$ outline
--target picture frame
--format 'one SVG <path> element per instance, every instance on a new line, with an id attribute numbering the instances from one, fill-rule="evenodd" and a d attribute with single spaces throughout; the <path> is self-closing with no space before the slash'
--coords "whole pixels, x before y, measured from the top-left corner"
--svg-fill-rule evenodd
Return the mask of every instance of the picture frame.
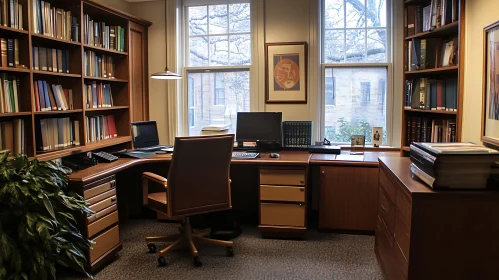
<path id="1" fill-rule="evenodd" d="M 481 140 L 485 143 L 493 146 L 499 149 L 499 21 L 498 21 L 484 28 L 484 42 L 483 46 L 484 52 L 483 89 L 482 125 L 481 130 Z"/>
<path id="2" fill-rule="evenodd" d="M 307 104 L 307 88 L 308 84 L 307 79 L 308 74 L 307 63 L 307 42 L 284 42 L 282 43 L 269 43 L 265 44 L 265 60 L 266 82 L 266 103 L 284 103 Z"/>
<path id="3" fill-rule="evenodd" d="M 365 136 L 363 135 L 352 135 L 351 138 L 351 147 L 354 148 L 359 148 L 357 147 L 363 148 L 365 145 Z"/>
<path id="4" fill-rule="evenodd" d="M 379 147 L 382 145 L 383 137 L 383 127 L 373 127 L 372 130 L 372 143 L 374 147 Z"/>

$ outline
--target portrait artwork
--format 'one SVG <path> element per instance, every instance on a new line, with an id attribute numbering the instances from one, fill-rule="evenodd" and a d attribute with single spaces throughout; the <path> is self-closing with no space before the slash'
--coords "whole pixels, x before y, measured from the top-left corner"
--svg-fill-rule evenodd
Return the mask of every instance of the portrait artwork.
<path id="1" fill-rule="evenodd" d="M 497 22 L 484 29 L 484 74 L 483 97 L 482 130 L 482 141 L 489 144 L 499 147 L 499 22 Z"/>

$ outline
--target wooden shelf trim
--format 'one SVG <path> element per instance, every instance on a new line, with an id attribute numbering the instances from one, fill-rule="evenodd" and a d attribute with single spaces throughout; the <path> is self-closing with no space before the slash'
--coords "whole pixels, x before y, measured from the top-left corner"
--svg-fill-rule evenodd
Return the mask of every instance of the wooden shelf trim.
<path id="1" fill-rule="evenodd" d="M 87 44 L 83 44 L 84 48 L 87 49 L 99 52 L 103 52 L 113 54 L 117 54 L 125 56 L 129 55 L 128 54 L 127 52 L 124 52 L 112 50 L 100 47 L 92 46 Z"/>
<path id="2" fill-rule="evenodd" d="M 22 34 L 27 34 L 30 33 L 26 30 L 18 29 L 5 26 L 1 25 L 0 26 L 0 30 L 11 31 L 9 32 L 14 32 Z"/>
<path id="3" fill-rule="evenodd" d="M 129 109 L 129 106 L 112 106 L 114 107 L 110 107 L 94 108 L 86 108 L 85 110 L 86 112 L 93 111 L 101 111 L 116 110 Z"/>
<path id="4" fill-rule="evenodd" d="M 128 80 L 122 79 L 112 79 L 99 77 L 85 76 L 83 77 L 87 80 L 105 81 L 111 82 L 128 83 Z"/>
<path id="5" fill-rule="evenodd" d="M 69 40 L 65 40 L 54 37 L 43 35 L 44 34 L 31 33 L 32 38 L 33 37 L 56 42 L 67 44 L 78 46 L 82 46 L 80 42 L 71 41 Z"/>
<path id="6" fill-rule="evenodd" d="M 31 112 L 17 112 L 13 113 L 0 113 L 0 117 L 10 117 L 23 116 L 27 116 L 31 115 Z"/>
<path id="7" fill-rule="evenodd" d="M 37 111 L 33 113 L 36 115 L 44 115 L 61 114 L 66 114 L 77 113 L 82 112 L 82 109 L 76 109 L 72 110 L 60 110 L 42 111 Z"/>
<path id="8" fill-rule="evenodd" d="M 459 25 L 459 21 L 455 21 L 455 22 L 450 23 L 440 27 L 436 28 L 433 30 L 425 32 L 423 32 L 413 35 L 406 37 L 405 36 L 405 40 L 410 40 L 416 38 L 423 38 L 427 37 L 438 36 L 445 32 L 451 31 L 452 29 L 456 29 L 456 35 L 457 33 L 457 29 Z"/>
<path id="9" fill-rule="evenodd" d="M 447 67 L 443 67 L 427 69 L 410 71 L 406 71 L 405 74 L 408 75 L 415 74 L 432 73 L 443 72 L 441 73 L 449 72 L 458 71 L 459 67 L 460 66 L 449 66 Z"/>
<path id="10" fill-rule="evenodd" d="M 444 114 L 453 115 L 457 115 L 458 113 L 457 111 L 453 111 L 439 110 L 428 110 L 422 109 L 404 108 L 404 111 L 413 112 L 431 113 L 432 114 Z"/>
<path id="11" fill-rule="evenodd" d="M 72 74 L 64 73 L 54 72 L 38 70 L 32 70 L 33 74 L 40 75 L 46 75 L 55 76 L 66 77 L 77 78 L 81 78 L 81 75 L 79 74 Z"/>
<path id="12" fill-rule="evenodd" d="M 0 67 L 0 71 L 13 72 L 28 73 L 31 71 L 27 68 L 23 68 L 9 67 Z"/>

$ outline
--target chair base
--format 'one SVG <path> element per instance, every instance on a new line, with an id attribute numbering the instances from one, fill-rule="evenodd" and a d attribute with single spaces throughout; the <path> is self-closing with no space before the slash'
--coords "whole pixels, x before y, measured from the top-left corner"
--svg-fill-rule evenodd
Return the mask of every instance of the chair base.
<path id="1" fill-rule="evenodd" d="M 233 241 L 226 241 L 207 238 L 206 236 L 210 234 L 210 229 L 197 232 L 193 232 L 188 216 L 183 219 L 183 225 L 179 229 L 181 233 L 167 236 L 147 237 L 145 238 L 151 253 L 156 253 L 156 247 L 153 242 L 173 242 L 165 248 L 159 251 L 158 258 L 158 265 L 163 266 L 167 264 L 164 258 L 165 254 L 184 245 L 188 246 L 190 252 L 193 258 L 193 262 L 194 266 L 201 266 L 201 264 L 198 251 L 195 245 L 195 242 L 204 243 L 213 245 L 226 247 L 228 256 L 233 256 Z"/>

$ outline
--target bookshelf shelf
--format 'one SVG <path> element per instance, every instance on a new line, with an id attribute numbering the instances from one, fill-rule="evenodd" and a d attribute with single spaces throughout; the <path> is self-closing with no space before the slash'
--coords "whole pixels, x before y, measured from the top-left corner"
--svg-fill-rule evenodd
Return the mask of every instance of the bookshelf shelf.
<path id="1" fill-rule="evenodd" d="M 403 145 L 402 150 L 408 152 L 410 151 L 410 147 L 406 146 L 404 146 Z"/>
<path id="2" fill-rule="evenodd" d="M 408 75 L 426 74 L 429 73 L 439 73 L 456 72 L 459 70 L 459 66 L 450 66 L 448 67 L 444 67 L 428 69 L 411 71 L 406 71 L 405 74 Z"/>
<path id="3" fill-rule="evenodd" d="M 439 114 L 456 115 L 459 113 L 456 111 L 437 110 L 427 110 L 421 109 L 405 108 L 404 111 L 413 112 L 420 112 L 424 113 Z"/>
<path id="4" fill-rule="evenodd" d="M 79 42 L 77 42 L 65 40 L 53 37 L 40 34 L 32 33 L 31 35 L 33 39 L 33 40 L 37 40 L 44 41 L 42 40 L 66 44 L 67 45 L 79 46 L 82 44 Z"/>
<path id="5" fill-rule="evenodd" d="M 58 76 L 63 77 L 77 78 L 81 78 L 81 75 L 79 74 L 74 74 L 62 73 L 46 71 L 36 70 L 32 70 L 33 74 L 38 75 Z"/>
<path id="6" fill-rule="evenodd" d="M 19 29 L 8 27 L 1 25 L 0 26 L 0 30 L 14 33 L 23 34 L 27 35 L 29 32 L 26 30 Z"/>
<path id="7" fill-rule="evenodd" d="M 0 67 L 0 71 L 9 72 L 13 72 L 26 73 L 30 73 L 31 71 L 29 69 L 25 68 L 8 67 Z"/>
<path id="8" fill-rule="evenodd" d="M 116 110 L 120 110 L 129 109 L 129 106 L 113 106 L 113 107 L 95 108 L 86 108 L 85 111 L 87 112 L 92 111 L 90 112 L 97 111 L 101 111 Z"/>
<path id="9" fill-rule="evenodd" d="M 92 150 L 99 149 L 109 146 L 121 144 L 129 142 L 132 140 L 131 136 L 120 136 L 113 138 L 94 142 L 90 142 L 85 145 L 85 149 L 88 149 L 88 151 Z"/>
<path id="10" fill-rule="evenodd" d="M 104 48 L 92 46 L 91 45 L 83 44 L 84 48 L 90 50 L 103 53 L 112 54 L 116 54 L 124 56 L 128 56 L 128 53 L 119 51 L 112 50 Z"/>
<path id="11" fill-rule="evenodd" d="M 82 112 L 82 109 L 76 109 L 72 110 L 60 110 L 54 111 L 56 110 L 48 111 L 38 111 L 34 112 L 34 115 L 58 115 L 69 114 Z"/>
<path id="12" fill-rule="evenodd" d="M 85 80 L 102 81 L 118 83 L 128 83 L 128 80 L 120 79 L 113 79 L 97 77 L 85 76 Z"/>
<path id="13" fill-rule="evenodd" d="M 14 113 L 0 113 L 0 117 L 11 117 L 26 116 L 30 116 L 31 114 L 31 112 L 18 112 Z"/>
<path id="14" fill-rule="evenodd" d="M 457 21 L 445 25 L 430 31 L 426 32 L 419 33 L 411 36 L 406 37 L 405 40 L 410 40 L 416 38 L 422 39 L 423 38 L 440 37 L 448 35 L 456 34 L 459 26 L 459 22 Z"/>

